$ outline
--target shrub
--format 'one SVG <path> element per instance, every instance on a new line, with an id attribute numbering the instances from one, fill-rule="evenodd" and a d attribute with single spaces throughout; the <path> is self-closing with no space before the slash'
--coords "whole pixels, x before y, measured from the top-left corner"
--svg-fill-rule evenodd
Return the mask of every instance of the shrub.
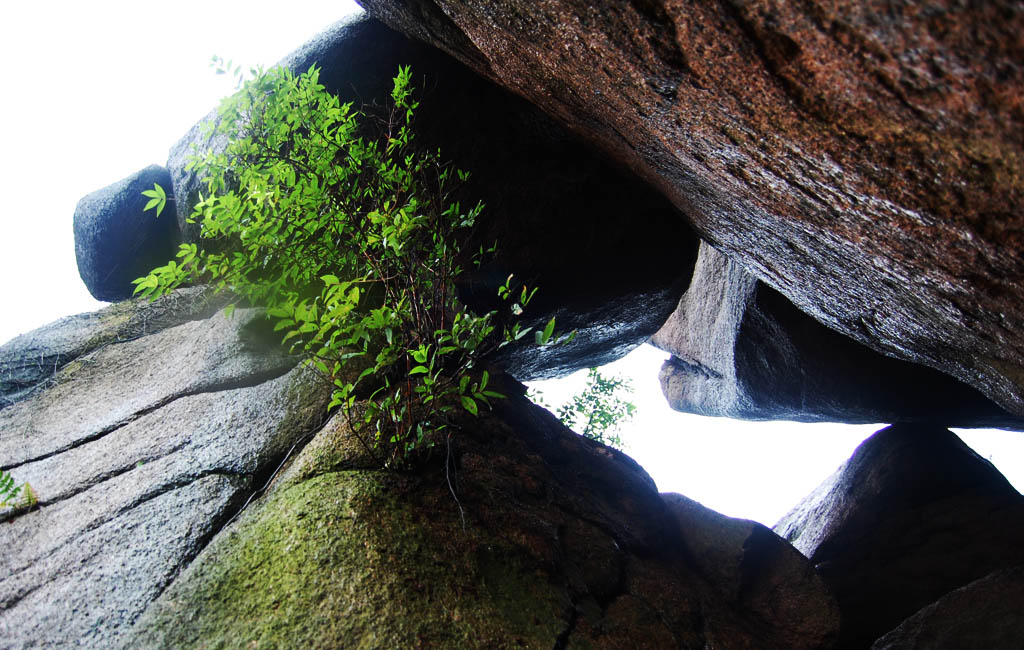
<path id="1" fill-rule="evenodd" d="M 573 429 L 580 435 L 621 450 L 624 444 L 616 431 L 635 416 L 636 406 L 623 397 L 633 391 L 629 380 L 618 376 L 605 377 L 598 368 L 589 368 L 587 376 L 587 382 L 583 389 L 571 397 L 568 402 L 558 407 L 556 411 L 559 418 L 565 425 Z M 551 410 L 551 406 L 545 402 L 542 392 L 532 390 L 528 396 L 540 406 Z"/>
<path id="2" fill-rule="evenodd" d="M 206 135 L 226 139 L 226 149 L 194 156 L 187 167 L 205 179 L 206 189 L 189 218 L 200 225 L 200 243 L 183 244 L 175 260 L 136 280 L 136 293 L 155 298 L 187 282 L 209 281 L 265 308 L 286 342 L 334 386 L 331 408 L 343 407 L 352 417 L 356 400 L 367 399 L 360 432 L 377 443 L 389 443 L 388 465 L 404 464 L 413 450 L 434 443 L 450 425 L 453 408 L 475 414 L 501 395 L 493 390 L 481 360 L 496 347 L 527 335 L 511 315 L 520 313 L 534 293 L 508 279 L 499 292 L 509 305 L 509 314 L 474 314 L 459 301 L 454 284 L 466 265 L 477 265 L 494 250 L 462 251 L 460 243 L 482 213 L 482 203 L 463 204 L 458 197 L 469 174 L 444 161 L 439 151 L 426 152 L 416 149 L 412 126 L 418 103 L 412 96 L 410 68 L 399 68 L 388 105 L 379 114 L 367 115 L 323 89 L 315 66 L 299 76 L 285 69 L 254 70 L 235 95 L 224 100 Z M 161 211 L 168 199 L 162 188 L 153 188 L 147 208 Z M 536 335 L 539 343 L 555 343 L 553 320 Z"/>

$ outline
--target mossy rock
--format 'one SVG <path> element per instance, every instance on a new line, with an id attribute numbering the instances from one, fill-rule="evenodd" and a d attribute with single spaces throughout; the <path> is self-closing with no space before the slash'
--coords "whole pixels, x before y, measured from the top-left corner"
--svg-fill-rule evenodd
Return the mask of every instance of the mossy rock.
<path id="1" fill-rule="evenodd" d="M 438 495 L 418 489 L 407 479 L 383 472 L 360 470 L 323 474 L 279 490 L 228 534 L 220 537 L 140 621 L 125 647 L 196 648 L 491 648 L 552 647 L 567 624 L 563 614 L 570 607 L 558 585 L 535 575 L 517 548 L 482 536 L 476 526 L 462 528 L 456 502 L 432 503 Z"/>

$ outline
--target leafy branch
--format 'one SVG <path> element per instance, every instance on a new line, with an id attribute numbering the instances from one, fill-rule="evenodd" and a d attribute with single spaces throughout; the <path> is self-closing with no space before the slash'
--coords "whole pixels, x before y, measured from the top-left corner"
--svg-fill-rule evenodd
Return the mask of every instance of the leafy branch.
<path id="1" fill-rule="evenodd" d="M 208 282 L 265 308 L 284 341 L 334 388 L 329 408 L 343 408 L 361 439 L 389 449 L 385 465 L 404 466 L 416 449 L 437 445 L 450 425 L 454 408 L 476 415 L 502 394 L 494 390 L 484 359 L 498 347 L 530 333 L 516 321 L 535 293 L 509 277 L 498 292 L 510 309 L 475 315 L 458 300 L 455 284 L 467 265 L 478 266 L 494 249 L 465 253 L 460 246 L 484 210 L 482 202 L 464 202 L 464 185 L 470 175 L 443 159 L 440 152 L 417 149 L 411 124 L 419 104 L 413 97 L 410 68 L 399 68 L 385 114 L 369 117 L 325 90 L 315 66 L 298 76 L 285 69 L 251 70 L 252 79 L 240 80 L 240 91 L 220 104 L 218 121 L 207 125 L 207 135 L 221 137 L 228 143 L 223 150 L 194 154 L 187 167 L 205 180 L 205 188 L 189 219 L 200 226 L 200 242 L 182 244 L 176 258 L 135 281 L 137 294 L 156 298 L 188 282 Z M 539 345 L 572 339 L 555 334 L 554 319 L 534 335 Z M 144 192 L 158 215 L 168 199 L 162 187 Z"/>
<path id="2" fill-rule="evenodd" d="M 631 383 L 628 379 L 617 376 L 605 376 L 596 368 L 589 368 L 586 385 L 567 402 L 557 408 L 557 415 L 564 424 L 583 436 L 618 449 L 623 449 L 623 442 L 618 434 L 618 430 L 635 416 L 636 406 L 626 398 L 632 391 Z M 538 391 L 531 391 L 530 398 L 539 405 L 550 410 L 551 408 L 544 400 L 543 394 Z"/>

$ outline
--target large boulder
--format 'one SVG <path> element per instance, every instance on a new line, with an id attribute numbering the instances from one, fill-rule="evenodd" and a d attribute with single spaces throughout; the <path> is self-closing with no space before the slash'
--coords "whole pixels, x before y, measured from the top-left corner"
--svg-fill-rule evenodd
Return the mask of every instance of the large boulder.
<path id="1" fill-rule="evenodd" d="M 263 315 L 251 308 L 199 318 L 190 299 L 134 304 L 131 318 L 117 305 L 100 317 L 54 327 L 57 348 L 79 350 L 77 341 L 128 327 L 134 338 L 106 341 L 76 357 L 25 398 L 0 411 L 0 456 L 18 483 L 28 482 L 39 500 L 35 506 L 0 509 L 6 551 L 0 557 L 0 622 L 6 647 L 244 647 L 248 646 L 498 648 L 531 646 L 615 648 L 719 647 L 777 650 L 830 648 L 838 628 L 834 603 L 806 560 L 761 526 L 723 517 L 677 495 L 663 497 L 640 467 L 620 453 L 578 436 L 525 398 L 523 386 L 500 373 L 491 381 L 508 397 L 482 416 L 454 415 L 449 440 L 427 451 L 405 472 L 381 469 L 379 451 L 356 440 L 343 413 L 324 423 L 329 386 L 279 349 Z M 40 355 L 57 358 L 58 350 L 40 349 Z M 145 321 L 164 326 L 139 331 Z"/>
<path id="2" fill-rule="evenodd" d="M 472 251 L 498 243 L 497 257 L 463 281 L 464 299 L 480 311 L 495 308 L 497 289 L 511 274 L 539 290 L 526 315 L 528 325 L 542 325 L 554 315 L 560 331 L 578 331 L 574 344 L 541 348 L 528 344 L 507 348 L 499 362 L 520 380 L 554 377 L 617 359 L 648 339 L 670 315 L 689 280 L 699 241 L 675 207 L 635 176 L 581 144 L 574 135 L 531 104 L 503 90 L 432 47 L 410 39 L 369 18 L 362 17 L 333 25 L 280 63 L 298 73 L 318 63 L 321 82 L 331 91 L 371 112 L 388 97 L 398 66 L 411 64 L 421 104 L 415 124 L 417 141 L 426 150 L 441 149 L 446 159 L 471 172 L 462 200 L 487 204 L 481 221 L 465 249 Z M 192 152 L 221 147 L 224 143 L 205 141 L 200 122 L 172 148 L 168 164 L 173 181 L 179 223 L 189 238 L 196 238 L 195 226 L 185 222 L 201 188 L 201 179 L 184 168 Z"/>
<path id="3" fill-rule="evenodd" d="M 328 392 L 323 384 L 266 341 L 258 312 L 238 310 L 231 320 L 219 314 L 204 320 L 189 320 L 190 310 L 182 308 L 179 325 L 124 341 L 111 340 L 60 369 L 52 382 L 0 413 L 0 457 L 17 482 L 29 483 L 39 502 L 34 508 L 0 508 L 4 545 L 0 560 L 0 622 L 6 648 L 80 646 L 107 649 L 267 479 L 292 447 L 323 422 Z M 136 323 L 148 312 L 154 322 L 167 321 L 168 302 L 133 306 Z M 95 334 L 94 320 L 82 320 L 80 333 L 67 332 L 72 340 Z M 118 308 L 110 308 L 100 322 L 120 319 Z"/>
<path id="4" fill-rule="evenodd" d="M 1024 117 L 1024 10 L 1013 0 L 978 3 L 852 2 L 709 1 L 592 3 L 581 0 L 449 2 L 445 0 L 361 0 L 368 12 L 396 29 L 440 47 L 484 75 L 542 108 L 557 121 L 629 168 L 670 198 L 706 239 L 815 319 L 885 354 L 937 368 L 973 386 L 1016 415 L 1024 415 Z"/>
<path id="5" fill-rule="evenodd" d="M 835 595 L 843 616 L 840 649 L 862 649 L 916 611 L 950 591 L 997 570 L 1024 564 L 1024 499 L 990 463 L 973 452 L 955 434 L 938 427 L 904 424 L 885 428 L 860 445 L 849 461 L 777 523 L 775 530 L 809 558 Z"/>
<path id="6" fill-rule="evenodd" d="M 152 303 L 143 299 L 124 301 L 98 311 L 72 315 L 16 337 L 0 347 L 0 410 L 55 382 L 59 370 L 74 360 L 105 345 L 129 341 L 193 320 L 209 318 L 232 299 L 228 293 L 215 294 L 209 287 L 193 287 L 171 293 Z"/>
<path id="7" fill-rule="evenodd" d="M 160 217 L 142 210 L 149 200 L 141 192 L 153 189 L 154 183 L 161 185 L 168 193 L 171 188 L 171 178 L 166 168 L 151 165 L 120 181 L 83 197 L 76 206 L 74 217 L 74 235 L 76 256 L 81 279 L 94 298 L 103 301 L 116 301 L 131 297 L 134 289 L 131 282 L 173 258 L 180 238 L 173 211 L 167 208 Z"/>
<path id="8" fill-rule="evenodd" d="M 1021 608 L 1024 601 L 1024 566 L 996 572 L 950 593 L 916 613 L 874 643 L 870 650 L 988 650 L 1018 648 L 1024 639 L 1024 619 L 1021 615 Z"/>
<path id="9" fill-rule="evenodd" d="M 511 398 L 478 419 L 464 417 L 446 445 L 404 475 L 375 469 L 339 417 L 327 425 L 279 478 L 269 494 L 218 537 L 138 621 L 122 647 L 171 648 L 206 647 L 349 647 L 514 648 L 518 647 L 663 648 L 710 647 L 764 649 L 827 648 L 828 625 L 835 634 L 835 616 L 821 590 L 820 609 L 801 612 L 817 621 L 816 635 L 796 636 L 786 625 L 753 616 L 724 593 L 737 589 L 735 583 L 718 589 L 702 576 L 680 539 L 684 528 L 698 537 L 714 535 L 693 529 L 717 523 L 704 513 L 680 522 L 668 511 L 648 476 L 625 456 L 573 434 L 548 413 L 528 403 L 513 383 L 501 387 Z M 751 566 L 748 575 L 786 574 L 785 588 L 801 583 L 785 560 L 762 555 L 763 573 Z M 775 594 L 782 600 L 790 592 L 780 587 Z"/>
<path id="10" fill-rule="evenodd" d="M 839 608 L 821 577 L 807 559 L 789 543 L 760 523 L 728 517 L 680 494 L 668 493 L 661 495 L 678 526 L 683 548 L 700 574 L 732 605 L 773 630 L 786 647 L 832 648 L 837 640 L 840 619 Z"/>
<path id="11" fill-rule="evenodd" d="M 1024 419 L 1005 411 L 974 388 L 934 369 L 886 356 L 820 324 L 712 246 L 702 243 L 692 282 L 673 314 L 650 342 L 673 355 L 659 373 L 663 391 L 672 409 L 696 414 L 754 420 L 829 421 L 860 423 L 907 421 L 932 422 L 945 426 L 1023 428 Z"/>

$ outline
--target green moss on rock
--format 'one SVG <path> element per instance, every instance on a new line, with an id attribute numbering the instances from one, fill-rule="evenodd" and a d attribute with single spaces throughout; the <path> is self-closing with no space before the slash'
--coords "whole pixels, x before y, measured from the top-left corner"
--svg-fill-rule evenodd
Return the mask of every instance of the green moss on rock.
<path id="1" fill-rule="evenodd" d="M 551 647 L 567 624 L 569 604 L 555 582 L 538 574 L 514 547 L 483 538 L 474 525 L 462 530 L 455 501 L 441 502 L 438 494 L 413 488 L 409 479 L 374 471 L 347 471 L 319 475 L 276 491 L 262 506 L 252 511 L 228 534 L 220 537 L 141 620 L 127 647 L 206 648 L 488 648 Z"/>

